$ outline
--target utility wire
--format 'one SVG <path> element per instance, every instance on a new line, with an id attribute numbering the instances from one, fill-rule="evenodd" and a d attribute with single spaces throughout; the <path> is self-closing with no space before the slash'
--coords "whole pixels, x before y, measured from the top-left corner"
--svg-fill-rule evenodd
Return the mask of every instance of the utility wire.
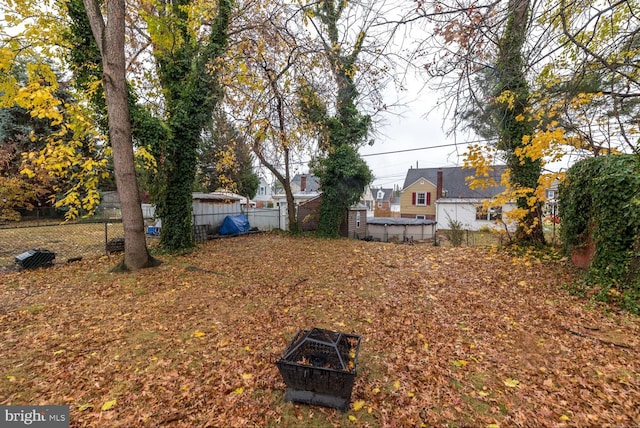
<path id="1" fill-rule="evenodd" d="M 393 154 L 424 150 L 440 148 L 458 146 L 462 143 L 451 143 L 445 144 L 432 146 L 428 146 L 417 148 L 399 150 L 393 151 L 383 152 L 368 154 L 362 154 L 359 156 L 364 157 L 377 156 L 382 155 Z M 484 143 L 488 143 L 494 141 L 489 139 L 480 139 L 478 140 L 468 141 L 461 144 Z"/>

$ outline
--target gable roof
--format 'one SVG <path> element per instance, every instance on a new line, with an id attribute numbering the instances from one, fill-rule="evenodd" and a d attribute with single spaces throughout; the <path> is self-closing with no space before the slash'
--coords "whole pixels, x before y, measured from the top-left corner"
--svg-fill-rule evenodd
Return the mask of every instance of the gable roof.
<path id="1" fill-rule="evenodd" d="M 391 201 L 393 198 L 393 189 L 391 188 L 380 188 L 370 187 L 370 190 L 374 200 L 378 200 L 377 198 L 377 194 L 379 190 L 383 191 L 384 195 L 382 199 L 384 201 Z"/>
<path id="2" fill-rule="evenodd" d="M 438 170 L 442 170 L 443 176 L 443 197 L 448 198 L 490 198 L 505 190 L 505 186 L 499 184 L 503 173 L 506 169 L 506 165 L 495 165 L 490 175 L 499 185 L 482 189 L 470 189 L 466 180 L 467 177 L 473 177 L 475 172 L 473 169 L 458 167 L 426 168 L 412 168 L 408 170 L 403 187 L 403 190 L 410 186 L 422 178 L 430 182 L 434 185 L 437 185 L 437 174 Z"/>

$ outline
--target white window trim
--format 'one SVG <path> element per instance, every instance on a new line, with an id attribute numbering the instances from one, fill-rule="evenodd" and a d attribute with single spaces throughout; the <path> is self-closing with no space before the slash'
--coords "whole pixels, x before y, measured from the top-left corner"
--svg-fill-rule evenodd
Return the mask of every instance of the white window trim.
<path id="1" fill-rule="evenodd" d="M 427 206 L 427 192 L 416 192 L 416 206 Z M 418 202 L 420 201 L 420 196 L 421 194 L 424 202 L 422 203 Z"/>

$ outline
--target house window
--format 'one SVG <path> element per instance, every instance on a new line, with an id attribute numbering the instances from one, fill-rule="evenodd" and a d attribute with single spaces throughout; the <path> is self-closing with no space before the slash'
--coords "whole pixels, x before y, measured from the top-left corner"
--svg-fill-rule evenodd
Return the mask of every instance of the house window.
<path id="1" fill-rule="evenodd" d="M 489 220 L 493 221 L 496 220 L 502 219 L 502 207 L 494 207 L 489 209 Z"/>
<path id="2" fill-rule="evenodd" d="M 426 219 L 425 215 L 416 215 L 416 219 L 424 220 Z"/>
<path id="3" fill-rule="evenodd" d="M 502 219 L 502 207 L 492 207 L 487 210 L 483 205 L 476 205 L 476 220 L 488 220 L 493 221 L 497 220 Z"/>
<path id="4" fill-rule="evenodd" d="M 413 205 L 422 206 L 431 205 L 431 193 L 429 192 L 414 192 L 412 195 L 412 203 Z"/>
<path id="5" fill-rule="evenodd" d="M 382 201 L 378 201 L 377 206 L 378 208 L 382 208 L 383 204 Z"/>
<path id="6" fill-rule="evenodd" d="M 552 200 L 554 200 L 556 196 L 554 190 L 548 190 L 547 193 L 547 199 Z"/>
<path id="7" fill-rule="evenodd" d="M 483 205 L 477 205 L 476 208 L 476 220 L 487 220 L 488 216 L 488 212 L 487 211 Z"/>
<path id="8" fill-rule="evenodd" d="M 356 215 L 356 228 L 360 228 L 361 219 L 361 215 L 360 212 L 357 212 Z"/>

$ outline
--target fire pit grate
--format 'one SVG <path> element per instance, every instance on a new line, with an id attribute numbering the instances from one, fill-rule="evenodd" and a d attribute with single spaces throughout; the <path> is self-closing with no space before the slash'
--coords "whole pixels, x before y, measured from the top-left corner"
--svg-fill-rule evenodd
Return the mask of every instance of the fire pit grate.
<path id="1" fill-rule="evenodd" d="M 276 363 L 287 387 L 285 400 L 337 408 L 345 412 L 349 404 L 356 372 L 356 367 L 361 336 L 336 332 L 317 328 L 309 330 L 299 330 Z"/>

